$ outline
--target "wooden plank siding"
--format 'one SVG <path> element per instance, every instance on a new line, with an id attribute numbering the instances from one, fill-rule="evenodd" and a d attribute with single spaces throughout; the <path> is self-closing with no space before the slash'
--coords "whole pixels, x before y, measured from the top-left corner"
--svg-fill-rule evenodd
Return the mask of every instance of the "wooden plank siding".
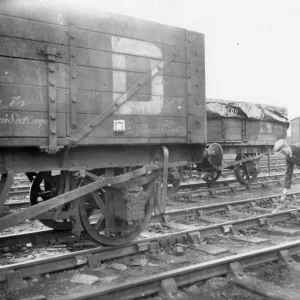
<path id="1" fill-rule="evenodd" d="M 216 141 L 221 141 L 223 140 L 222 133 L 222 126 L 221 119 L 208 119 L 207 122 L 207 138 L 209 142 Z"/>
<path id="2" fill-rule="evenodd" d="M 29 19 L 48 23 L 53 24 L 68 26 L 68 20 L 67 1 L 61 0 L 54 0 L 50 1 L 46 0 L 29 0 L 31 1 L 23 0 L 13 0 L 15 1 L 7 0 L 0 0 L 1 8 L 0 14 L 1 13 L 4 15 L 13 16 L 25 19 Z"/>
<path id="3" fill-rule="evenodd" d="M 11 48 L 9 54 L 16 53 L 17 57 L 25 57 L 28 55 L 22 48 L 30 53 L 33 58 L 40 60 L 45 60 L 45 57 L 36 54 L 36 47 L 45 45 L 50 43 L 55 45 L 62 54 L 62 59 L 58 58 L 60 60 L 64 62 L 69 62 L 68 55 L 69 37 L 68 28 L 66 27 L 23 19 L 1 15 L 1 20 L 0 35 L 3 42 L 2 48 L 9 47 Z M 76 46 L 79 48 L 110 52 L 131 55 L 131 51 L 125 51 L 125 49 L 119 48 L 112 51 L 111 42 L 111 35 L 103 33 L 93 32 L 87 30 L 83 30 L 76 28 Z M 157 43 L 151 43 L 160 49 L 163 56 L 168 54 L 174 49 L 174 45 L 169 45 Z M 186 55 L 185 50 L 181 55 L 175 58 L 173 62 L 186 62 Z M 153 58 L 158 58 L 150 52 L 144 53 L 144 57 Z M 38 43 L 36 44 L 32 44 L 32 40 Z"/>
<path id="4" fill-rule="evenodd" d="M 299 117 L 291 120 L 291 139 L 290 137 L 291 143 L 299 143 L 300 141 L 300 119 Z"/>
<path id="5" fill-rule="evenodd" d="M 137 82 L 144 73 L 140 72 L 120 71 L 117 69 L 108 69 L 77 66 L 77 85 L 79 89 L 90 91 L 125 92 L 124 88 L 127 89 Z M 48 86 L 48 70 L 47 63 L 31 60 L 27 60 L 12 58 L 0 57 L 0 64 L 5 71 L 0 73 L 0 83 L 10 83 L 23 85 L 42 86 Z M 186 97 L 186 78 L 166 76 L 156 76 L 159 77 L 163 77 L 164 93 L 165 96 Z M 57 82 L 56 85 L 60 88 L 69 88 L 69 66 L 64 64 L 56 63 Z M 117 85 L 113 88 L 113 74 L 117 77 L 126 77 L 126 86 L 121 87 Z M 150 95 L 150 87 L 151 83 L 146 84 L 137 94 L 146 95 Z M 151 93 L 154 95 L 161 95 L 161 92 Z"/>
<path id="6" fill-rule="evenodd" d="M 240 119 L 225 119 L 226 129 L 225 135 L 227 140 L 237 141 L 241 141 L 242 139 L 242 120 Z"/>
<path id="7" fill-rule="evenodd" d="M 243 142 L 251 144 L 262 145 L 273 145 L 278 139 L 285 138 L 286 134 L 286 125 L 281 123 L 275 122 L 266 122 L 258 120 L 246 120 L 246 140 L 243 141 L 242 136 L 242 123 L 243 119 L 233 118 L 223 118 L 223 123 L 221 119 L 208 119 L 207 121 L 208 133 L 207 131 L 208 142 L 213 142 L 218 141 L 224 146 L 226 146 L 226 142 L 230 141 Z M 225 124 L 225 129 L 223 129 L 223 124 Z M 224 130 L 225 136 L 222 135 Z"/>
<path id="8" fill-rule="evenodd" d="M 2 95 L 1 108 L 5 111 L 9 111 L 48 112 L 48 95 L 46 86 L 34 86 L 11 84 L 0 84 L 0 89 Z M 111 103 L 111 101 L 121 95 L 121 93 L 103 92 L 97 91 L 79 90 L 77 94 L 78 108 L 78 113 L 89 114 L 93 114 L 96 112 L 101 111 Z M 174 97 L 164 97 L 164 106 L 165 108 L 159 116 L 172 116 L 185 117 L 187 112 L 186 105 L 186 98 Z M 66 113 L 70 113 L 70 106 L 68 105 L 69 93 L 69 89 L 60 88 L 56 88 L 57 112 Z M 131 100 L 137 102 L 145 102 L 149 99 L 148 95 L 134 95 Z"/>
<path id="9" fill-rule="evenodd" d="M 134 85 L 156 65 L 186 40 L 186 30 L 133 18 L 105 12 L 70 9 L 64 1 L 55 1 L 35 0 L 0 0 L 0 63 L 1 67 L 0 78 L 0 137 L 10 138 L 17 137 L 40 139 L 49 135 L 47 126 L 49 101 L 48 95 L 49 73 L 47 56 L 38 53 L 38 49 L 43 49 L 48 45 L 53 45 L 60 53 L 55 62 L 56 90 L 56 101 L 59 143 L 65 144 L 63 137 L 68 138 L 72 132 L 70 117 L 71 113 L 70 88 L 70 58 L 69 13 L 71 13 L 76 27 L 74 38 L 76 42 L 75 56 L 76 64 L 76 76 L 74 80 L 77 91 L 76 96 L 77 124 L 76 131 L 80 131 L 88 122 Z M 134 95 L 79 143 L 84 144 L 125 142 L 128 137 L 127 142 L 142 143 L 151 141 L 166 142 L 187 142 L 187 53 L 185 49 L 152 80 L 147 83 Z M 113 120 L 125 119 L 126 132 L 120 137 L 113 132 Z M 44 120 L 39 128 L 35 129 L 25 119 L 27 114 L 29 118 Z M 8 129 L 9 123 L 16 119 L 20 120 Z M 6 138 L 6 145 L 10 141 Z"/>
<path id="10" fill-rule="evenodd" d="M 106 33 L 110 35 L 125 37 L 138 40 L 171 45 L 178 45 L 185 40 L 185 30 L 183 29 L 156 23 L 144 20 L 102 11 L 96 8 L 92 10 L 82 5 L 72 2 L 68 8 L 69 1 L 47 0 L 0 0 L 1 8 L 1 13 L 6 16 L 37 21 L 48 24 L 54 24 L 68 27 L 68 12 L 72 11 L 76 23 L 76 27 L 90 31 Z M 81 7 L 76 7 L 77 4 Z"/>
<path id="11" fill-rule="evenodd" d="M 0 137 L 30 137 L 34 136 L 39 137 L 48 137 L 48 112 L 31 112 L 29 115 L 28 112 L 5 111 L 1 110 L 0 113 Z M 66 115 L 63 113 L 57 113 L 57 121 L 58 127 L 57 133 L 58 137 L 66 137 Z M 23 129 L 26 128 L 26 130 Z"/>
<path id="12" fill-rule="evenodd" d="M 286 138 L 286 125 L 281 123 L 271 122 L 266 122 L 251 120 L 250 119 L 247 123 L 247 139 L 250 141 L 256 141 L 259 143 L 266 143 L 270 145 L 274 145 L 274 144 L 278 139 L 282 139 Z"/>
<path id="13" fill-rule="evenodd" d="M 120 119 L 125 120 L 125 124 L 128 124 L 126 130 L 123 135 L 121 135 L 122 138 L 127 137 L 146 137 L 144 138 L 153 137 L 185 137 L 187 128 L 186 119 L 185 117 L 178 117 L 146 116 L 122 116 L 124 115 L 118 117 L 110 116 L 101 123 L 101 126 L 96 127 L 89 135 L 89 137 L 102 137 L 107 138 L 115 136 L 112 125 L 113 121 Z M 83 114 L 79 114 L 78 123 L 80 124 L 80 128 L 85 126 L 89 120 L 91 118 L 95 117 L 95 114 L 91 114 L 87 115 Z M 71 124 L 68 121 L 67 124 Z"/>

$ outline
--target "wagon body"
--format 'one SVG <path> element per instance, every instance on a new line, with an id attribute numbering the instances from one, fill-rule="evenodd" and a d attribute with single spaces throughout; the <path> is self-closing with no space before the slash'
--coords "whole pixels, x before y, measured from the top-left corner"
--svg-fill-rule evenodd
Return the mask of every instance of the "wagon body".
<path id="1" fill-rule="evenodd" d="M 169 146 L 171 160 L 201 161 L 206 141 L 204 38 L 202 34 L 142 20 L 99 11 L 95 9 L 74 6 L 71 1 L 40 1 L 2 0 L 0 14 L 0 150 L 0 173 L 10 168 L 18 172 L 35 171 L 46 169 L 109 167 L 150 163 L 160 144 Z M 63 153 L 63 149 L 72 149 L 72 157 Z M 122 154 L 126 163 L 121 161 Z"/>
<path id="2" fill-rule="evenodd" d="M 166 208 L 166 199 L 179 185 L 184 164 L 201 163 L 205 157 L 215 155 L 205 150 L 207 137 L 206 130 L 204 41 L 203 34 L 132 18 L 98 11 L 97 7 L 86 7 L 73 1 L 21 0 L 0 0 L 0 175 L 0 230 L 36 217 L 46 226 L 60 230 L 72 229 L 73 233 L 78 236 L 83 232 L 97 243 L 116 246 L 130 242 L 141 233 L 153 214 L 162 214 Z M 24 172 L 32 183 L 29 196 L 32 207 L 1 218 L 1 213 L 13 180 L 14 172 Z M 89 219 L 94 212 L 98 215 L 98 221 Z"/>
<path id="3" fill-rule="evenodd" d="M 288 122 L 286 109 L 282 107 L 263 105 L 254 103 L 230 101 L 215 99 L 207 99 L 207 125 L 208 143 L 218 142 L 223 148 L 225 154 L 248 153 L 254 153 L 265 152 L 269 148 L 274 145 L 277 140 L 286 138 L 289 124 Z"/>

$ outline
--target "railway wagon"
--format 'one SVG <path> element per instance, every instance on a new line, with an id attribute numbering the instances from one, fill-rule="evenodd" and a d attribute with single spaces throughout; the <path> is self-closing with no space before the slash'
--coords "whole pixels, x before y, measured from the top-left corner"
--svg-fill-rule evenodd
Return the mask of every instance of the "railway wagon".
<path id="1" fill-rule="evenodd" d="M 289 142 L 293 144 L 295 143 L 299 143 L 300 141 L 300 117 L 298 117 L 291 120 L 291 136 L 289 140 Z"/>
<path id="2" fill-rule="evenodd" d="M 200 163 L 214 153 L 205 149 L 207 139 L 206 128 L 204 42 L 203 34 L 120 15 L 99 11 L 95 8 L 78 7 L 64 1 L 40 1 L 2 0 L 0 14 L 0 175 L 0 214 L 7 196 L 15 173 L 26 173 L 31 182 L 30 197 L 31 207 L 9 215 L 0 217 L 0 231 L 29 219 L 37 219 L 47 226 L 59 230 L 71 229 L 76 236 L 83 233 L 98 243 L 110 245 L 124 244 L 135 238 L 149 222 L 152 212 L 158 214 L 164 212 L 168 186 L 176 188 L 179 182 L 183 166 L 189 163 Z"/>
<path id="3" fill-rule="evenodd" d="M 208 144 L 217 143 L 221 145 L 224 155 L 229 154 L 234 154 L 236 161 L 219 167 L 210 169 L 208 164 L 204 170 L 202 164 L 198 166 L 198 170 L 208 172 L 204 175 L 203 179 L 207 181 L 214 181 L 219 178 L 222 169 L 227 168 L 234 169 L 235 177 L 243 184 L 247 184 L 252 182 L 256 179 L 259 172 L 258 160 L 262 157 L 261 154 L 268 152 L 274 145 L 277 140 L 286 138 L 289 125 L 286 108 L 282 107 L 258 104 L 254 103 L 233 101 L 218 99 L 206 99 L 207 121 L 207 134 Z"/>

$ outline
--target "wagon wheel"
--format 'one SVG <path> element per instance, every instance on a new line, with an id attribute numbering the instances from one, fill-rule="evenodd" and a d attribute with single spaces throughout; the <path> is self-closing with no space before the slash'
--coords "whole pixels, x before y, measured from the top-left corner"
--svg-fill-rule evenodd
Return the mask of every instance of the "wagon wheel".
<path id="1" fill-rule="evenodd" d="M 79 211 L 82 224 L 86 234 L 89 238 L 98 243 L 101 244 L 114 246 L 126 244 L 136 238 L 144 229 L 149 222 L 153 211 L 154 204 L 153 195 L 155 178 L 152 178 L 150 182 L 141 186 L 143 191 L 147 193 L 148 197 L 144 209 L 144 218 L 142 219 L 122 224 L 123 220 L 114 219 L 113 222 L 120 222 L 120 227 L 123 226 L 120 232 L 111 233 L 108 228 L 111 221 L 106 219 L 108 215 L 106 202 L 107 200 L 108 188 L 99 190 L 91 193 L 82 198 L 79 207 Z"/>
<path id="2" fill-rule="evenodd" d="M 236 177 L 236 178 L 241 184 L 246 185 L 247 185 L 255 181 L 256 181 L 259 171 L 255 162 L 253 161 L 248 161 L 235 165 L 234 169 L 234 173 Z M 238 154 L 236 158 L 236 161 L 247 158 L 247 156 L 243 154 Z"/>
<path id="3" fill-rule="evenodd" d="M 31 185 L 30 192 L 30 202 L 32 206 L 37 204 L 43 201 L 46 201 L 60 194 L 64 193 L 66 181 L 65 177 L 65 173 L 63 172 L 59 175 L 52 176 L 51 172 L 39 172 L 33 180 Z M 56 230 L 68 230 L 72 228 L 71 220 L 61 220 L 43 219 L 38 220 L 48 227 L 52 228 Z"/>
<path id="4" fill-rule="evenodd" d="M 221 170 L 217 171 L 213 171 L 208 174 L 203 174 L 205 175 L 201 176 L 201 179 L 206 182 L 209 183 L 217 181 L 221 174 Z"/>

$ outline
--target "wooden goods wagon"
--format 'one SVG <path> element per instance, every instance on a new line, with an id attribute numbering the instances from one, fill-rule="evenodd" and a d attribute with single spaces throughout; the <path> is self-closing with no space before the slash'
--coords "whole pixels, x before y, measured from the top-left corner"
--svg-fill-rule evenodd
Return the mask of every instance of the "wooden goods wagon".
<path id="1" fill-rule="evenodd" d="M 286 108 L 246 102 L 241 102 L 218 99 L 207 99 L 206 103 L 207 115 L 207 135 L 208 143 L 219 143 L 222 147 L 224 154 L 236 154 L 236 160 L 235 164 L 225 165 L 214 171 L 209 177 L 213 181 L 219 177 L 222 168 L 233 168 L 236 176 L 239 181 L 245 184 L 252 182 L 257 177 L 259 170 L 256 157 L 261 158 L 260 154 L 267 153 L 274 145 L 277 140 L 286 138 L 289 125 Z"/>
<path id="2" fill-rule="evenodd" d="M 125 243 L 137 236 L 148 222 L 154 207 L 156 214 L 164 211 L 168 182 L 176 186 L 180 180 L 182 166 L 188 163 L 200 163 L 205 155 L 206 135 L 204 37 L 199 33 L 133 18 L 100 11 L 96 8 L 77 7 L 70 1 L 0 0 L 0 173 L 2 177 L 0 188 L 0 214 L 15 172 L 25 172 L 32 183 L 30 199 L 33 206 L 21 212 L 0 218 L 0 230 L 31 218 L 37 218 L 48 226 L 58 229 L 72 229 L 75 234 L 85 232 L 97 242 L 114 245 Z"/>

